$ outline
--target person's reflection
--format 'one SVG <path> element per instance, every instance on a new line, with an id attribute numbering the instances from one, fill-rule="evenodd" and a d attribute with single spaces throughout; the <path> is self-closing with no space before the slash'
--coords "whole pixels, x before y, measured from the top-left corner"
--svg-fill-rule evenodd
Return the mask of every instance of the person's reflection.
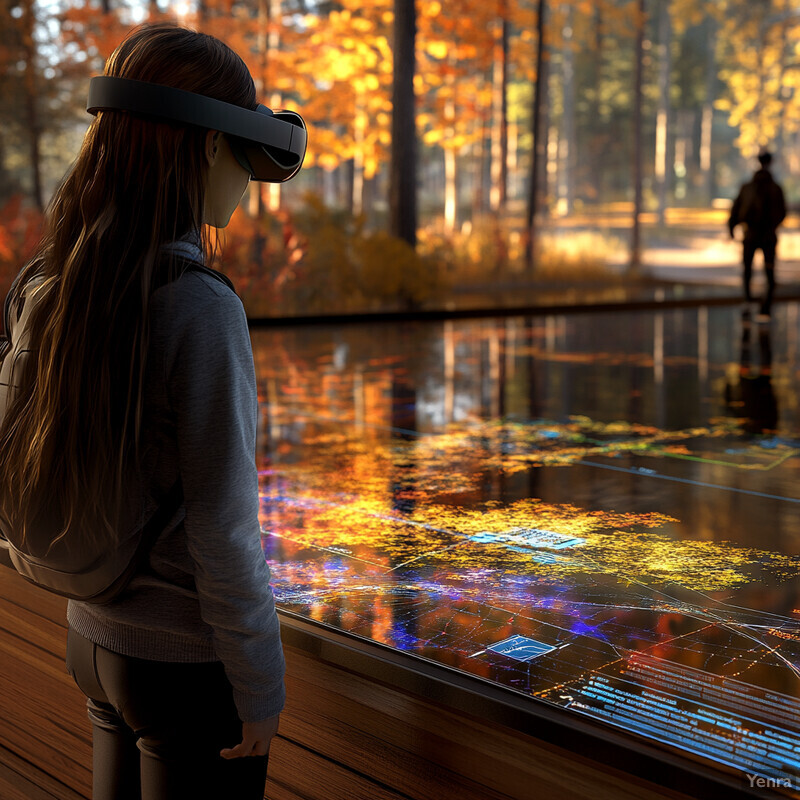
<path id="1" fill-rule="evenodd" d="M 729 411 L 742 419 L 743 430 L 749 433 L 761 433 L 776 430 L 778 419 L 778 407 L 772 384 L 772 353 L 769 327 L 759 326 L 756 333 L 747 316 L 743 315 L 742 326 L 741 355 L 738 386 L 726 385 L 726 400 Z M 758 340 L 759 354 L 758 363 L 754 365 L 752 351 L 756 335 Z"/>

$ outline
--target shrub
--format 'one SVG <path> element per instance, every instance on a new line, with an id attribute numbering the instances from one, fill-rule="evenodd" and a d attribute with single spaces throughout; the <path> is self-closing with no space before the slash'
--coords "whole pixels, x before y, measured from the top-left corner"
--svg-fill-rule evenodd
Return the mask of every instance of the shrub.
<path id="1" fill-rule="evenodd" d="M 354 217 L 346 212 L 327 209 L 316 195 L 308 195 L 303 210 L 293 213 L 291 223 L 297 238 L 294 269 L 290 278 L 280 288 L 284 308 L 293 308 L 294 313 L 316 313 L 322 311 L 341 313 L 369 310 L 414 310 L 434 300 L 441 300 L 446 284 L 442 262 L 434 256 L 420 255 L 405 242 L 384 232 L 366 232 L 363 216 Z"/>

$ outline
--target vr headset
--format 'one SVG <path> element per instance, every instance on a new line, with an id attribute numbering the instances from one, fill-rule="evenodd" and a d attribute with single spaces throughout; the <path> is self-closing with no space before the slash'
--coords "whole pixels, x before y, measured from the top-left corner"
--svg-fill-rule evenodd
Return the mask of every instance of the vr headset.
<path id="1" fill-rule="evenodd" d="M 250 173 L 252 180 L 276 183 L 287 181 L 300 170 L 305 156 L 307 137 L 306 127 L 301 115 L 291 111 L 273 111 L 263 105 L 251 110 L 201 95 L 170 87 L 141 81 L 107 76 L 91 78 L 86 111 L 94 115 L 103 110 L 119 110 L 219 131 L 226 134 L 236 160 Z"/>

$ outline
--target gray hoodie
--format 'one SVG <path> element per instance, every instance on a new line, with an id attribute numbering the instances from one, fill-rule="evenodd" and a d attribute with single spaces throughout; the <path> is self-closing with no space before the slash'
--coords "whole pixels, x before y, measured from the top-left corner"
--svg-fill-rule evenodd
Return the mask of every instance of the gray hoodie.
<path id="1" fill-rule="evenodd" d="M 151 509 L 180 476 L 185 501 L 154 546 L 146 566 L 117 600 L 105 606 L 69 601 L 68 622 L 82 636 L 110 650 L 133 657 L 172 662 L 222 661 L 234 691 L 234 697 L 241 721 L 256 721 L 280 713 L 284 703 L 284 663 L 277 616 L 260 539 L 258 484 L 255 456 L 257 398 L 253 360 L 245 312 L 235 292 L 208 272 L 191 270 L 153 294 L 150 316 L 151 333 L 145 389 L 144 423 L 146 432 L 142 488 L 132 480 L 132 491 L 143 498 L 139 506 Z"/>

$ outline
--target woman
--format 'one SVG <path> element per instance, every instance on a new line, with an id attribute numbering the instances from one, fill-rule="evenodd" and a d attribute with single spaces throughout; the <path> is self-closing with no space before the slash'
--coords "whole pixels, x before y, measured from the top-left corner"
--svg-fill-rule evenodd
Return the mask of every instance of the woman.
<path id="1" fill-rule="evenodd" d="M 96 530 L 111 541 L 142 524 L 179 480 L 184 500 L 124 593 L 106 606 L 69 601 L 67 667 L 84 693 L 93 728 L 94 800 L 263 798 L 269 748 L 284 701 L 282 648 L 267 567 L 260 547 L 255 440 L 257 405 L 253 362 L 244 309 L 227 279 L 203 265 L 205 226 L 225 228 L 250 179 L 221 133 L 105 110 L 91 123 L 78 157 L 53 198 L 38 253 L 16 281 L 15 293 L 36 276 L 47 290 L 35 311 L 30 330 L 37 358 L 36 391 L 3 422 L 0 505 L 12 523 L 24 526 L 36 517 L 30 506 L 45 496 L 66 537 L 73 530 Z M 240 57 L 215 38 L 167 24 L 136 28 L 109 58 L 104 74 L 167 85 L 252 109 L 257 105 L 253 81 Z"/>

